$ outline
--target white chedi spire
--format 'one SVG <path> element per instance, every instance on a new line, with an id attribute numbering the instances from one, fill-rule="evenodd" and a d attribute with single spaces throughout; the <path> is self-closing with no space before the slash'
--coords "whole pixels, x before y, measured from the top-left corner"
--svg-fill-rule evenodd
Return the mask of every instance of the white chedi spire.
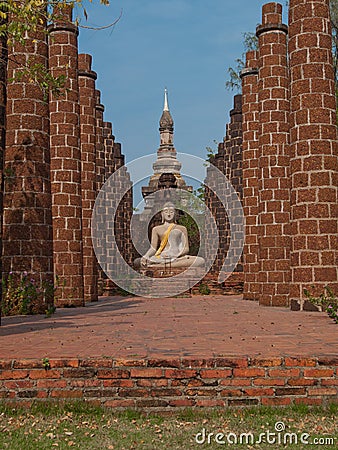
<path id="1" fill-rule="evenodd" d="M 165 88 L 164 93 L 164 106 L 163 111 L 169 111 L 168 98 L 168 92 L 167 88 Z"/>
<path id="2" fill-rule="evenodd" d="M 160 128 L 159 127 L 160 135 L 160 146 L 157 152 L 157 159 L 153 166 L 155 174 L 169 173 L 180 174 L 181 164 L 177 159 L 176 156 L 176 151 L 173 144 L 173 135 L 174 123 L 171 114 L 169 110 L 168 97 L 168 91 L 165 87 L 164 94 L 164 105 L 162 114 L 159 122 Z"/>

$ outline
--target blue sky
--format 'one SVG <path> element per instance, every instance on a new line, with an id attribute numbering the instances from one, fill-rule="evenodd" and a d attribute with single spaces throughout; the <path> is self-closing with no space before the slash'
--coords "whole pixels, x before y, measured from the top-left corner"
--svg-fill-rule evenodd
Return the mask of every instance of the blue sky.
<path id="1" fill-rule="evenodd" d="M 102 101 L 105 106 L 105 120 L 112 122 L 116 140 L 121 143 L 127 161 L 155 152 L 159 145 L 158 123 L 162 111 L 164 87 L 168 87 L 170 108 L 175 124 L 175 146 L 178 151 L 206 158 L 206 146 L 213 146 L 213 140 L 222 141 L 232 105 L 233 93 L 226 91 L 225 86 L 227 68 L 243 53 L 242 32 L 253 31 L 261 19 L 261 7 L 267 1 L 257 0 L 112 0 L 109 8 L 99 4 L 97 0 L 92 4 L 85 3 L 89 18 L 85 25 L 100 26 L 113 22 L 122 10 L 122 18 L 113 29 L 98 31 L 80 29 L 79 52 L 93 54 L 93 68 L 98 74 L 97 87 L 102 93 Z"/>

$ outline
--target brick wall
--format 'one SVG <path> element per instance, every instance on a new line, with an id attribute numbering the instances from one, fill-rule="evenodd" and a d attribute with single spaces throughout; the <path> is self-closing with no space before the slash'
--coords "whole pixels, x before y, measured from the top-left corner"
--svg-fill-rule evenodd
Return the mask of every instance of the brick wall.
<path id="1" fill-rule="evenodd" d="M 6 135 L 4 199 L 3 230 L 3 267 L 5 275 L 12 271 L 14 278 L 20 278 L 25 274 L 40 286 L 47 281 L 53 281 L 52 253 L 52 232 L 49 131 L 49 117 L 48 102 L 39 86 L 29 82 L 28 77 L 24 76 L 19 79 L 14 77 L 30 59 L 32 64 L 39 64 L 47 69 L 47 46 L 45 29 L 42 24 L 40 29 L 30 35 L 24 46 L 17 43 L 9 48 L 9 56 L 7 70 L 8 81 L 7 88 Z M 41 297 L 34 309 L 44 313 L 47 306 Z M 4 119 L 5 110 L 3 106 L 1 115 Z M 5 131 L 2 129 L 2 139 Z"/>
<path id="2" fill-rule="evenodd" d="M 259 358 L 235 357 L 206 359 L 132 360 L 110 359 L 49 359 L 50 369 L 44 369 L 41 360 L 0 360 L 0 397 L 3 401 L 28 406 L 34 401 L 70 400 L 81 399 L 97 404 L 117 409 L 134 408 L 150 411 L 168 411 L 179 408 L 194 407 L 239 407 L 261 405 L 284 406 L 301 404 L 310 405 L 322 405 L 338 402 L 338 358 L 315 357 L 311 358 L 293 357 Z"/>

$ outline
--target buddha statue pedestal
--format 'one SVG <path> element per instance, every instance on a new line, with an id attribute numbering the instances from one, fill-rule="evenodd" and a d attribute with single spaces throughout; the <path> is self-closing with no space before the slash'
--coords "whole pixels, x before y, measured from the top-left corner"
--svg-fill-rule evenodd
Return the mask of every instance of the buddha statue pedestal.
<path id="1" fill-rule="evenodd" d="M 195 277 L 199 279 L 200 275 L 204 273 L 204 269 L 199 267 L 193 268 L 186 268 L 188 267 L 182 268 L 173 268 L 168 265 L 168 266 L 140 268 L 136 270 L 141 274 L 153 278 L 167 278 L 176 276 L 183 273 L 189 269 L 189 278 L 195 278 Z"/>

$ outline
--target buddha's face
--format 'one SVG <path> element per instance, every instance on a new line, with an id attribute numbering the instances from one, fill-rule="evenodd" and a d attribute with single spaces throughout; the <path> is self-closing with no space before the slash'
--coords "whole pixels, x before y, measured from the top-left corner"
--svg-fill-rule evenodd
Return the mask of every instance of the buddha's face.
<path id="1" fill-rule="evenodd" d="M 175 208 L 170 206 L 166 207 L 165 206 L 163 210 L 162 211 L 162 217 L 163 221 L 170 222 L 171 222 L 174 220 L 175 216 Z"/>

